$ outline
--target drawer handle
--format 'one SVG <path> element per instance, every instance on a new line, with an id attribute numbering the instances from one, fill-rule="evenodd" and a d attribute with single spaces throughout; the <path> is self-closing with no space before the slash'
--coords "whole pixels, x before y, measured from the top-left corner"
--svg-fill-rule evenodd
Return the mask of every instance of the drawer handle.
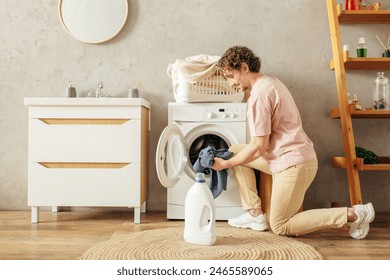
<path id="1" fill-rule="evenodd" d="M 106 168 L 118 169 L 122 168 L 128 165 L 130 163 L 93 163 L 85 162 L 87 163 L 69 162 L 39 162 L 39 164 L 47 168 L 103 168 L 108 169 Z"/>
<path id="2" fill-rule="evenodd" d="M 121 125 L 129 121 L 129 119 L 66 119 L 46 118 L 40 118 L 39 120 L 49 125 Z"/>

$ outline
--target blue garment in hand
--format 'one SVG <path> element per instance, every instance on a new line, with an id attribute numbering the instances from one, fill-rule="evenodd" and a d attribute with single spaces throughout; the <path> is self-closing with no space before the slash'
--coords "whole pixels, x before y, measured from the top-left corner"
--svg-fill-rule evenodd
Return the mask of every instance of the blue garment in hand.
<path id="1" fill-rule="evenodd" d="M 228 173 L 227 175 L 227 169 L 222 170 L 218 172 L 210 167 L 214 164 L 214 157 L 222 158 L 226 160 L 232 157 L 233 153 L 225 149 L 220 149 L 216 150 L 213 146 L 208 146 L 200 151 L 199 156 L 197 160 L 192 167 L 195 172 L 200 172 L 210 176 L 211 177 L 209 186 L 214 198 L 218 197 L 223 190 L 226 190 Z"/>

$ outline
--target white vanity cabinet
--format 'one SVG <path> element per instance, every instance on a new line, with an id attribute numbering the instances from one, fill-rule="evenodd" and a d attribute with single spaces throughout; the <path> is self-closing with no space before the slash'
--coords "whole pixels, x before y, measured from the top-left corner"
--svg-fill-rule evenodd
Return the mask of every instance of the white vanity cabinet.
<path id="1" fill-rule="evenodd" d="M 150 103 L 143 98 L 25 98 L 25 104 L 29 109 L 28 160 L 28 205 L 32 207 L 32 223 L 37 223 L 39 219 L 39 206 L 51 206 L 54 212 L 59 206 L 114 207 L 129 207 L 134 208 L 134 223 L 140 223 L 140 212 L 146 210 L 146 201 L 148 193 L 148 150 L 150 123 Z"/>

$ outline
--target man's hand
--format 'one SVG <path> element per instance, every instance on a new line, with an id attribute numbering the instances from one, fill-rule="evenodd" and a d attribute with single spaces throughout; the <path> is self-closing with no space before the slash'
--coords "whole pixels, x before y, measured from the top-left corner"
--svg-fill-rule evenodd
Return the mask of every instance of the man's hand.
<path id="1" fill-rule="evenodd" d="M 226 169 L 228 168 L 227 165 L 227 161 L 221 158 L 219 158 L 215 157 L 214 160 L 214 164 L 210 167 L 213 169 L 217 171 L 224 170 L 222 169 Z"/>

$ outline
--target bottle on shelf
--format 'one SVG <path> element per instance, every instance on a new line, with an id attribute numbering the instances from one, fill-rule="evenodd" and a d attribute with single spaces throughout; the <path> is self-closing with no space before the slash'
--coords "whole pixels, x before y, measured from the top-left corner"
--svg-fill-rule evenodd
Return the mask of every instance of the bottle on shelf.
<path id="1" fill-rule="evenodd" d="M 384 72 L 377 72 L 377 77 L 374 82 L 373 87 L 373 109 L 376 110 L 389 110 L 390 108 L 389 86 L 389 82 L 388 78 L 384 76 Z"/>
<path id="2" fill-rule="evenodd" d="M 68 83 L 68 86 L 66 90 L 66 95 L 64 96 L 71 98 L 75 98 L 77 96 L 75 87 L 72 86 L 72 82 L 70 80 Z"/>
<path id="3" fill-rule="evenodd" d="M 367 57 L 367 45 L 365 43 L 365 39 L 364 37 L 360 37 L 358 43 L 356 50 L 357 50 L 357 57 Z"/>
<path id="4" fill-rule="evenodd" d="M 349 49 L 349 44 L 345 44 L 344 46 L 343 44 L 343 52 L 347 53 L 347 57 L 349 57 L 349 53 L 350 47 Z"/>
<path id="5" fill-rule="evenodd" d="M 359 6 L 358 4 L 358 0 L 346 0 L 345 3 L 345 10 L 358 10 Z"/>
<path id="6" fill-rule="evenodd" d="M 358 10 L 367 10 L 368 6 L 368 4 L 366 0 L 358 0 Z"/>

